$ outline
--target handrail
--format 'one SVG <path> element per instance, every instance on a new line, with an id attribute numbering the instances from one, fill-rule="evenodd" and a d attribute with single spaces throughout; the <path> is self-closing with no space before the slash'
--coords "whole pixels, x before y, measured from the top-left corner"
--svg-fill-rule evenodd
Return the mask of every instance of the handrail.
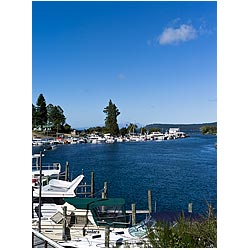
<path id="1" fill-rule="evenodd" d="M 62 246 L 49 238 L 46 236 L 40 233 L 36 230 L 32 229 L 32 248 L 36 247 L 35 246 L 34 241 L 34 236 L 35 236 L 44 241 L 44 247 L 47 248 L 46 246 L 49 244 L 51 247 L 56 248 L 60 248 L 64 247 Z"/>

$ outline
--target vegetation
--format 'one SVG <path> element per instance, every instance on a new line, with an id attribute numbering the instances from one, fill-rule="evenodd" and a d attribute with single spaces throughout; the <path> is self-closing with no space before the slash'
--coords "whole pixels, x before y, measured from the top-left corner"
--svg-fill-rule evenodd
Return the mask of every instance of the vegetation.
<path id="1" fill-rule="evenodd" d="M 159 128 L 161 132 L 162 131 L 167 131 L 170 129 L 168 128 L 173 128 L 177 127 L 180 128 L 181 131 L 200 131 L 201 127 L 206 126 L 213 126 L 217 127 L 217 122 L 214 122 L 212 123 L 193 124 L 150 124 L 146 126 L 146 129 L 149 130 L 151 128 Z"/>
<path id="2" fill-rule="evenodd" d="M 120 114 L 120 110 L 115 106 L 110 99 L 108 106 L 104 108 L 103 112 L 106 114 L 105 122 L 105 126 L 101 127 L 100 126 L 88 128 L 83 130 L 81 134 L 99 133 L 102 134 L 109 133 L 114 136 L 122 135 L 123 136 L 130 133 L 138 133 L 144 134 L 147 132 L 151 133 L 157 131 L 168 131 L 172 127 L 177 127 L 184 131 L 201 131 L 202 134 L 217 134 L 217 123 L 189 124 L 150 124 L 145 127 L 138 128 L 136 124 L 131 123 L 120 129 L 117 122 L 117 118 Z M 66 123 L 66 118 L 63 109 L 58 105 L 48 104 L 47 106 L 43 94 L 40 94 L 37 100 L 36 105 L 32 104 L 32 128 L 37 129 L 43 131 L 48 131 L 64 133 L 70 133 L 72 129 L 70 125 Z"/>
<path id="3" fill-rule="evenodd" d="M 35 119 L 33 120 L 42 127 L 41 128 L 47 123 L 47 113 L 46 102 L 44 96 L 41 94 L 40 94 L 37 100 L 34 116 L 35 117 L 31 120 Z M 33 105 L 32 108 L 33 110 Z"/>
<path id="4" fill-rule="evenodd" d="M 59 106 L 54 106 L 51 104 L 50 103 L 47 107 L 48 113 L 48 123 L 53 125 L 53 130 L 58 130 L 56 129 L 61 128 L 60 130 L 62 130 L 62 128 L 66 120 L 66 119 L 63 113 L 63 109 Z"/>
<path id="5" fill-rule="evenodd" d="M 152 127 L 150 128 L 149 129 L 149 133 L 156 132 L 160 132 L 160 128 L 156 128 Z"/>
<path id="6" fill-rule="evenodd" d="M 217 134 L 217 126 L 202 126 L 204 127 L 200 127 L 202 128 L 200 129 L 202 134 Z"/>
<path id="7" fill-rule="evenodd" d="M 110 99 L 108 106 L 104 108 L 103 112 L 106 114 L 105 123 L 106 132 L 111 134 L 112 135 L 118 135 L 119 133 L 119 129 L 117 121 L 117 118 L 120 113 L 118 109 L 115 104 L 114 105 Z"/>
<path id="8" fill-rule="evenodd" d="M 161 222 L 157 222 L 154 228 L 148 230 L 148 235 L 149 243 L 145 243 L 145 247 L 162 248 L 217 248 L 217 222 L 216 217 L 211 206 L 209 206 L 207 214 L 198 220 L 191 220 L 190 218 L 184 217 L 184 214 L 182 214 L 174 226 L 167 223 Z"/>
<path id="9" fill-rule="evenodd" d="M 39 126 L 42 131 L 44 127 L 47 131 L 49 127 L 51 131 L 63 132 L 67 133 L 71 131 L 71 128 L 69 124 L 65 124 L 66 118 L 63 113 L 64 113 L 63 109 L 59 106 L 55 106 L 51 104 L 46 105 L 46 102 L 44 97 L 43 94 L 40 94 L 37 100 L 36 106 L 35 107 L 32 103 L 32 128 L 39 128 Z"/>

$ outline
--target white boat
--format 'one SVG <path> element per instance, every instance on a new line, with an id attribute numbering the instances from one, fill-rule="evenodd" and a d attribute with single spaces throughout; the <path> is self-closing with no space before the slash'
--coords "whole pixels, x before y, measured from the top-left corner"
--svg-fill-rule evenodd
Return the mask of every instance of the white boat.
<path id="1" fill-rule="evenodd" d="M 107 140 L 105 138 L 95 134 L 91 134 L 88 138 L 88 140 L 87 138 L 88 142 L 89 142 L 94 144 L 103 143 Z"/>
<path id="2" fill-rule="evenodd" d="M 112 137 L 106 139 L 106 143 L 114 143 L 115 141 L 116 140 Z"/>
<path id="3" fill-rule="evenodd" d="M 79 176 L 74 179 L 74 180 L 70 182 L 61 180 L 53 179 L 49 181 L 48 185 L 42 186 L 42 188 L 41 193 L 42 197 L 74 197 L 76 196 L 74 192 L 76 188 L 84 177 L 83 175 L 79 175 Z M 33 197 L 39 197 L 39 188 L 36 188 L 33 193 Z"/>
<path id="4" fill-rule="evenodd" d="M 114 137 L 109 133 L 105 133 L 107 134 L 104 134 L 104 136 L 106 143 L 114 143 L 115 141 Z"/>
<path id="5" fill-rule="evenodd" d="M 150 140 L 154 140 L 161 141 L 165 139 L 165 135 L 163 133 L 159 132 L 155 131 L 157 132 L 153 132 L 148 135 L 148 139 Z"/>
<path id="6" fill-rule="evenodd" d="M 61 164 L 59 163 L 51 163 L 47 164 L 42 164 L 42 177 L 43 181 L 47 180 L 47 178 L 56 176 L 57 177 L 58 177 L 61 171 Z M 34 186 L 38 185 L 39 178 L 40 174 L 40 154 L 36 154 L 32 155 L 32 185 Z M 44 156 L 43 154 L 42 156 Z"/>
<path id="7" fill-rule="evenodd" d="M 39 194 L 39 188 L 33 194 L 33 212 L 32 225 L 33 229 L 37 228 L 40 214 L 41 233 L 65 247 L 103 247 L 108 244 L 111 247 L 127 246 L 134 247 L 141 246 L 146 236 L 147 230 L 146 226 L 149 221 L 148 219 L 130 228 L 130 216 L 126 215 L 125 206 L 125 200 L 120 198 L 81 198 L 75 197 L 74 191 L 84 177 L 80 175 L 71 182 L 56 180 L 51 180 L 48 185 L 42 187 L 41 194 L 41 213 L 39 213 L 39 204 L 37 203 Z M 107 231 L 109 229 L 109 243 L 105 242 Z M 63 228 L 64 224 L 67 232 Z"/>
<path id="8" fill-rule="evenodd" d="M 32 141 L 32 146 L 40 146 L 44 145 L 44 144 L 41 138 L 33 138 Z"/>
<path id="9" fill-rule="evenodd" d="M 115 139 L 117 140 L 115 141 L 120 142 L 124 142 L 124 141 L 123 137 L 119 137 Z"/>
<path id="10" fill-rule="evenodd" d="M 60 205 L 61 203 L 61 205 L 66 202 L 62 198 L 69 197 L 76 197 L 75 190 L 83 178 L 84 176 L 82 175 L 77 176 L 72 182 L 54 179 L 50 180 L 48 184 L 41 187 L 41 216 L 43 219 L 43 221 L 49 222 L 50 217 L 54 215 L 56 213 L 62 209 Z M 33 210 L 32 222 L 34 226 L 35 225 L 37 224 L 39 219 L 39 215 L 37 209 L 39 205 L 40 186 L 37 186 L 33 188 L 32 196 Z"/>

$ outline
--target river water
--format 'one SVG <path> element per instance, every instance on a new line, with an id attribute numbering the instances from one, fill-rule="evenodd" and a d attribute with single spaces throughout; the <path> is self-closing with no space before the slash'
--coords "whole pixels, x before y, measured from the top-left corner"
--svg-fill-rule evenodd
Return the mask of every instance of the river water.
<path id="1" fill-rule="evenodd" d="M 207 208 L 207 203 L 211 203 L 216 210 L 217 204 L 217 151 L 215 145 L 218 137 L 211 135 L 202 135 L 199 133 L 189 133 L 190 137 L 182 139 L 159 141 L 133 142 L 128 142 L 108 144 L 72 144 L 58 145 L 56 149 L 44 152 L 43 163 L 60 162 L 64 171 L 66 163 L 69 162 L 70 172 L 70 177 L 73 178 L 80 174 L 84 173 L 85 181 L 90 184 L 92 170 L 95 175 L 95 191 L 102 190 L 104 181 L 108 181 L 108 197 L 125 198 L 128 208 L 131 209 L 131 204 L 136 202 L 136 209 L 147 209 L 147 194 L 148 190 L 152 190 L 152 197 L 153 211 L 165 211 L 169 210 L 174 211 L 188 210 L 188 203 L 193 203 L 193 211 L 199 213 L 204 213 Z M 38 147 L 33 147 L 33 153 L 38 153 L 41 149 Z"/>

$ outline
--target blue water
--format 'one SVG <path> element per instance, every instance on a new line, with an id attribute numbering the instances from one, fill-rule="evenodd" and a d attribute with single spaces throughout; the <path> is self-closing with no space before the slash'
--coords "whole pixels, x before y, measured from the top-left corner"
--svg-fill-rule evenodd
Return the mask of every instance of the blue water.
<path id="1" fill-rule="evenodd" d="M 182 139 L 162 141 L 130 142 L 107 144 L 84 144 L 58 145 L 56 149 L 44 152 L 43 163 L 60 162 L 64 171 L 66 161 L 69 162 L 71 179 L 84 172 L 85 180 L 89 185 L 92 170 L 95 174 L 95 191 L 102 190 L 104 181 L 108 181 L 108 196 L 125 198 L 129 210 L 132 203 L 136 203 L 136 209 L 147 209 L 147 194 L 148 190 L 152 190 L 152 200 L 153 210 L 162 211 L 170 210 L 175 211 L 183 210 L 187 211 L 188 203 L 192 202 L 193 206 L 193 211 L 199 213 L 204 213 L 207 208 L 207 202 L 212 204 L 216 210 L 217 204 L 217 155 L 215 144 L 217 140 L 217 136 L 196 134 L 192 133 L 189 138 Z M 39 147 L 33 147 L 33 153 L 39 153 Z"/>

